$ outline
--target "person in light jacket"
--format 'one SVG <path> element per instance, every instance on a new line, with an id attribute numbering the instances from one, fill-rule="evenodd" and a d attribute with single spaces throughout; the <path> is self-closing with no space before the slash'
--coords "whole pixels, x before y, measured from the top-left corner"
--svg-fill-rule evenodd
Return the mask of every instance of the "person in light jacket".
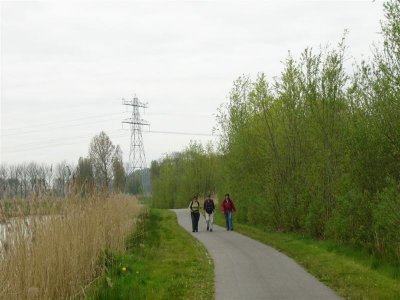
<path id="1" fill-rule="evenodd" d="M 198 224 L 200 216 L 200 204 L 198 200 L 198 196 L 197 195 L 193 197 L 193 198 L 189 205 L 189 209 L 191 213 L 192 227 L 192 232 L 198 232 Z"/>
<path id="2" fill-rule="evenodd" d="M 229 194 L 227 193 L 221 205 L 221 211 L 224 213 L 226 222 L 226 227 L 228 231 L 230 230 L 232 231 L 233 230 L 233 226 L 232 213 L 236 211 L 236 210 L 235 206 L 233 202 L 230 198 Z"/>

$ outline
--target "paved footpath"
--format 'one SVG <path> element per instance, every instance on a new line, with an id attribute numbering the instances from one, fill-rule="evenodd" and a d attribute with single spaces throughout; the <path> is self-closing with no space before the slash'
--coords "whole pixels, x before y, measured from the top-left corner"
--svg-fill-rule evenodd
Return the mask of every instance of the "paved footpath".
<path id="1" fill-rule="evenodd" d="M 202 215 L 199 224 L 199 232 L 192 233 L 190 215 L 188 209 L 177 209 L 176 212 L 179 224 L 204 244 L 214 261 L 215 269 L 215 300 L 243 300 L 268 299 L 279 300 L 284 299 L 303 300 L 321 300 L 340 299 L 335 293 L 308 273 L 292 259 L 272 248 L 236 232 L 214 225 L 214 232 L 207 232 L 205 221 Z"/>

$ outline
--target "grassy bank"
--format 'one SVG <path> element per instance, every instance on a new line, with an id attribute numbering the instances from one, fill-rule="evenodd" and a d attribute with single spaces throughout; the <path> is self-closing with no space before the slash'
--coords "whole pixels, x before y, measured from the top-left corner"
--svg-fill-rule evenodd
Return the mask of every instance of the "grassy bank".
<path id="1" fill-rule="evenodd" d="M 214 299 L 214 278 L 212 261 L 208 257 L 206 250 L 199 242 L 177 224 L 176 217 L 173 212 L 162 210 L 151 209 L 147 220 L 144 221 L 143 227 L 140 231 L 143 235 L 132 236 L 128 242 L 128 252 L 123 255 L 112 255 L 112 265 L 106 275 L 98 285 L 89 298 L 96 299 Z"/>
<path id="2" fill-rule="evenodd" d="M 389 262 L 372 256 L 370 254 L 347 247 L 340 246 L 328 241 L 318 241 L 296 234 L 292 234 L 272 232 L 259 227 L 240 224 L 234 221 L 234 230 L 275 248 L 291 257 L 322 282 L 337 292 L 338 294 L 347 299 L 400 299 L 400 266 L 393 265 Z M 216 223 L 225 227 L 225 222 L 221 213 L 217 212 Z"/>

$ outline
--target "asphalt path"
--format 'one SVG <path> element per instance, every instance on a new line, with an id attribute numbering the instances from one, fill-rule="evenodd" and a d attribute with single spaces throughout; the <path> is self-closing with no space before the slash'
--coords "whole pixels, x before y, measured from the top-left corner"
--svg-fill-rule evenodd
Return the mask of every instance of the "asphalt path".
<path id="1" fill-rule="evenodd" d="M 222 227 L 214 225 L 214 232 L 207 232 L 205 219 L 201 216 L 199 223 L 199 232 L 192 233 L 189 209 L 172 210 L 177 214 L 178 223 L 200 241 L 206 247 L 214 262 L 215 268 L 215 300 L 244 300 L 267 299 L 320 300 L 341 299 L 334 292 L 308 273 L 292 259 L 270 247 L 234 231 L 228 231 Z"/>

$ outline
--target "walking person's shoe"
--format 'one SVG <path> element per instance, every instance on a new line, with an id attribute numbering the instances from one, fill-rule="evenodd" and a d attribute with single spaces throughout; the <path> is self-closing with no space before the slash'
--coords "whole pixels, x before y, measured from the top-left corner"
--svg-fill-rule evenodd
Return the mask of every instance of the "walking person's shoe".
<path id="1" fill-rule="evenodd" d="M 207 224 L 207 231 L 209 231 L 209 226 Z"/>
<path id="2" fill-rule="evenodd" d="M 211 227 L 209 231 L 212 232 L 213 231 Z"/>

